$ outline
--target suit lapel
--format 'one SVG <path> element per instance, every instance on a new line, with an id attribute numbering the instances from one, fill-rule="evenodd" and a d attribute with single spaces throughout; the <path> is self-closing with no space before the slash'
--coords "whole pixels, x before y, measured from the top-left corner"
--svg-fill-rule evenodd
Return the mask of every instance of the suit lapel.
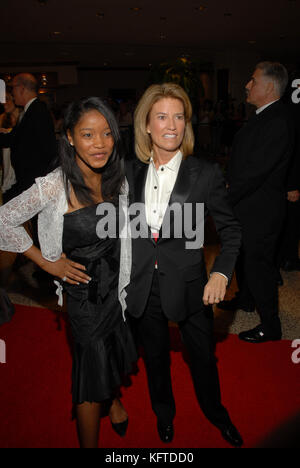
<path id="1" fill-rule="evenodd" d="M 38 100 L 36 99 L 29 107 L 26 112 L 24 111 L 20 114 L 23 116 L 19 120 L 16 127 L 16 131 L 20 134 L 27 126 L 27 122 L 31 120 L 31 115 L 35 108 L 37 104 Z"/>
<path id="2" fill-rule="evenodd" d="M 191 183 L 193 183 L 192 176 L 190 172 L 187 164 L 187 160 L 183 160 L 179 169 L 178 175 L 170 198 L 169 205 L 171 205 L 174 203 L 179 203 L 183 205 L 189 196 L 191 192 L 192 187 Z"/>

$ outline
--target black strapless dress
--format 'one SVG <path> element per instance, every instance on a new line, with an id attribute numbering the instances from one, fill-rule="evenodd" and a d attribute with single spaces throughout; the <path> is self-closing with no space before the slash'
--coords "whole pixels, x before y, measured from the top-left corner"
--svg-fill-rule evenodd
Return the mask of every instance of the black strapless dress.
<path id="1" fill-rule="evenodd" d="M 72 377 L 72 389 L 73 403 L 78 404 L 85 402 L 101 402 L 114 396 L 114 390 L 121 385 L 123 376 L 131 372 L 133 364 L 137 359 L 135 345 L 128 324 L 123 319 L 121 307 L 118 298 L 118 288 L 120 245 L 119 239 L 99 239 L 96 233 L 96 225 L 100 218 L 96 214 L 96 206 L 90 206 L 71 213 L 65 214 L 64 219 L 63 250 L 69 259 L 86 266 L 86 272 L 92 279 L 89 285 L 82 284 L 78 286 L 64 283 L 64 288 L 67 293 L 67 308 L 74 340 L 74 351 Z"/>

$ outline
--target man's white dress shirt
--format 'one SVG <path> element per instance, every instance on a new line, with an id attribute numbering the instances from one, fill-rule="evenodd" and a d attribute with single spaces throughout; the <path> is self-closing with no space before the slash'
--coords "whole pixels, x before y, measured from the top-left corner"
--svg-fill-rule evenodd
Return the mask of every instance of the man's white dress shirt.
<path id="1" fill-rule="evenodd" d="M 279 99 L 275 100 L 263 106 L 262 106 L 256 110 L 256 114 L 259 114 L 260 113 L 268 107 L 274 103 L 278 101 L 278 100 Z"/>

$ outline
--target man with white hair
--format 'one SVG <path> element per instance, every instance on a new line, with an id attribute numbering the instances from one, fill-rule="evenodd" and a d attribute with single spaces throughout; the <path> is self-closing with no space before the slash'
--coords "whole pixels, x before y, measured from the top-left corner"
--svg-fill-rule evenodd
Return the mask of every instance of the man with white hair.
<path id="1" fill-rule="evenodd" d="M 277 244 L 284 220 L 286 205 L 286 177 L 294 142 L 294 125 L 287 109 L 281 100 L 288 82 L 288 74 L 284 66 L 279 63 L 269 62 L 262 62 L 257 65 L 253 74 L 246 86 L 247 102 L 256 107 L 256 112 L 246 125 L 237 133 L 234 142 L 228 171 L 229 193 L 234 212 L 242 227 L 242 249 L 236 269 L 239 292 L 233 300 L 222 302 L 221 307 L 225 309 L 242 309 L 250 313 L 256 308 L 262 323 L 253 329 L 240 333 L 240 339 L 253 343 L 259 343 L 271 340 L 280 340 L 282 336 L 281 325 L 278 312 L 278 291 L 276 262 Z"/>

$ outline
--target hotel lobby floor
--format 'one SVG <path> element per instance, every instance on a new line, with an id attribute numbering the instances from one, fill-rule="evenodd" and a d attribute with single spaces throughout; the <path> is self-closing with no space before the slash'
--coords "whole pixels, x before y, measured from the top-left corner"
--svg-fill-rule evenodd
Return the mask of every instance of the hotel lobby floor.
<path id="1" fill-rule="evenodd" d="M 8 290 L 10 298 L 14 303 L 47 308 L 53 310 L 62 310 L 57 304 L 57 298 L 54 284 L 45 282 L 39 284 L 32 278 L 32 274 L 34 267 L 30 262 L 22 267 L 17 273 L 13 273 L 10 279 Z M 300 272 L 282 272 L 284 284 L 279 290 L 280 317 L 282 322 L 283 338 L 289 340 L 300 339 Z M 237 334 L 241 331 L 251 329 L 259 323 L 259 317 L 257 313 L 247 313 L 241 310 L 234 312 L 223 311 L 215 306 L 215 331 L 222 334 Z M 205 253 L 208 269 L 210 269 L 218 250 L 217 245 L 208 245 L 205 249 Z M 230 299 L 234 294 L 236 290 L 236 282 L 234 277 L 232 283 L 226 295 L 226 299 Z"/>

